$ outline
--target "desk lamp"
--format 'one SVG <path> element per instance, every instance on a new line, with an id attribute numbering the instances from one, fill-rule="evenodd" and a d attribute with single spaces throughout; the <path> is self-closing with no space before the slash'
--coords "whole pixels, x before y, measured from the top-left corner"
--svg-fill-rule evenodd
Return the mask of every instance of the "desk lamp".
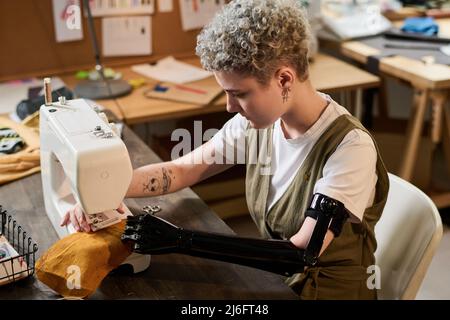
<path id="1" fill-rule="evenodd" d="M 89 4 L 89 0 L 83 0 L 83 4 L 87 11 L 87 18 L 90 35 L 94 51 L 96 64 L 95 69 L 100 75 L 100 80 L 85 80 L 76 85 L 74 91 L 77 97 L 92 99 L 107 99 L 119 97 L 127 94 L 131 92 L 131 86 L 126 81 L 117 79 L 107 79 L 104 74 L 104 69 L 100 60 L 100 55 L 94 27 L 94 23 Z"/>

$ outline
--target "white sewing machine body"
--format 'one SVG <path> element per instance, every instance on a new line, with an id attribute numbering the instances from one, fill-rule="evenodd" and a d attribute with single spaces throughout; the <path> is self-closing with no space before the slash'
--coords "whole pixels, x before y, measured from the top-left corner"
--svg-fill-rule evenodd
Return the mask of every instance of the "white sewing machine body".
<path id="1" fill-rule="evenodd" d="M 83 99 L 77 99 L 65 101 L 41 106 L 40 111 L 41 169 L 44 199 L 46 212 L 57 233 L 60 238 L 70 234 L 76 232 L 72 225 L 61 227 L 60 223 L 65 213 L 77 203 L 81 204 L 91 228 L 95 231 L 116 223 L 130 215 L 130 211 L 125 207 L 126 214 L 119 214 L 116 210 L 122 202 L 132 178 L 133 171 L 127 148 L 104 114 L 98 113 Z M 135 272 L 139 272 L 147 268 L 151 257 L 134 254 L 123 264 L 129 263 L 133 266 Z"/>
<path id="2" fill-rule="evenodd" d="M 51 106 L 42 106 L 40 110 L 41 160 L 43 188 L 46 208 L 52 222 L 59 236 L 65 236 L 75 231 L 72 226 L 68 228 L 59 226 L 62 217 L 68 209 L 72 208 L 76 203 L 80 203 L 85 212 L 90 215 L 102 212 L 113 211 L 118 208 L 125 195 L 132 176 L 132 169 L 127 150 L 122 140 L 116 135 L 105 121 L 82 99 L 68 101 L 62 107 L 55 103 Z"/>

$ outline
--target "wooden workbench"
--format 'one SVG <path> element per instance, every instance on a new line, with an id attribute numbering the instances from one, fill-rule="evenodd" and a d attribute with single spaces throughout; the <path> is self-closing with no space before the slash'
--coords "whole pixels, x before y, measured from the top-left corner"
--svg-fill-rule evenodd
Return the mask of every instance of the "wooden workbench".
<path id="1" fill-rule="evenodd" d="M 148 83 L 140 88 L 135 89 L 130 95 L 116 99 L 117 104 L 110 100 L 99 100 L 99 102 L 109 108 L 120 118 L 130 125 L 168 119 L 172 119 L 184 117 L 225 111 L 226 101 L 224 93 L 210 105 L 204 106 L 193 104 L 175 102 L 164 100 L 149 99 L 144 96 L 145 92 L 156 85 L 158 81 L 146 77 Z M 352 65 L 327 55 L 319 54 L 310 66 L 310 76 L 313 84 L 317 90 L 328 93 L 342 91 L 356 91 L 356 108 L 362 109 L 360 93 L 363 89 L 377 87 L 379 84 L 379 78 Z M 116 68 L 116 71 L 122 73 L 125 80 L 142 78 L 143 76 L 134 72 L 128 67 Z M 68 86 L 73 88 L 77 82 L 73 74 L 66 74 L 61 76 L 62 79 Z M 213 77 L 207 79 L 195 82 L 198 85 L 206 84 L 210 85 L 213 84 L 218 85 Z M 199 62 L 198 58 L 194 57 L 184 61 L 199 66 Z"/>
<path id="2" fill-rule="evenodd" d="M 297 297 L 289 287 L 285 285 L 281 276 L 259 270 L 227 263 L 175 254 L 152 256 L 150 268 L 144 272 L 133 275 L 121 272 L 106 277 L 97 291 L 93 294 L 92 299 L 296 299 Z M 17 221 L 39 246 L 38 257 L 42 255 L 58 238 L 45 212 L 42 191 L 40 174 L 35 174 L 26 178 L 1 186 L 0 191 L 1 204 Z M 233 234 L 230 228 L 195 195 L 189 188 L 175 193 L 153 198 L 135 199 L 127 199 L 126 203 L 132 211 L 141 209 L 144 205 L 157 204 L 163 208 L 158 215 L 179 226 L 191 229 L 228 234 Z M 55 299 L 61 297 L 33 277 L 0 287 L 0 299 Z M 124 127 L 124 138 L 134 167 L 161 161 L 131 130 Z"/>
<path id="3" fill-rule="evenodd" d="M 414 91 L 414 97 L 411 115 L 408 124 L 406 144 L 399 174 L 404 179 L 410 181 L 413 177 L 425 116 L 428 104 L 431 100 L 432 113 L 430 138 L 435 146 L 442 142 L 448 163 L 450 160 L 450 106 L 447 104 L 450 90 L 450 66 L 437 64 L 425 64 L 421 61 L 402 56 L 382 57 L 379 62 L 379 69 L 381 77 L 390 77 L 410 84 Z M 351 58 L 360 63 L 365 65 L 369 57 L 381 54 L 379 50 L 366 45 L 358 41 L 349 41 L 341 43 L 341 52 L 346 56 Z M 436 192 L 432 189 L 426 190 L 438 207 L 445 207 L 450 206 L 450 192 Z M 439 19 L 440 35 L 450 37 L 450 19 Z"/>

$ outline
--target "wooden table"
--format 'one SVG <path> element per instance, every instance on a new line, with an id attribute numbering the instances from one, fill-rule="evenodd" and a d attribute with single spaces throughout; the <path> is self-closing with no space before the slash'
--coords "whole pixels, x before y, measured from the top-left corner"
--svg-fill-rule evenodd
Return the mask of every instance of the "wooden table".
<path id="1" fill-rule="evenodd" d="M 435 64 L 427 65 L 420 61 L 402 56 L 393 56 L 380 59 L 379 64 L 379 69 L 382 76 L 392 77 L 411 84 L 415 94 L 407 131 L 407 141 L 399 174 L 403 179 L 411 181 L 418 150 L 426 112 L 429 101 L 431 101 L 432 114 L 431 125 L 431 141 L 435 146 L 443 140 L 447 161 L 450 161 L 450 109 L 447 103 L 450 87 L 450 66 Z M 382 52 L 358 41 L 349 41 L 341 44 L 341 51 L 344 55 L 366 65 L 369 56 L 378 55 Z M 438 207 L 446 207 L 450 205 L 450 192 L 438 193 L 431 192 L 430 195 Z M 439 19 L 441 36 L 450 36 L 450 19 Z"/>
<path id="2" fill-rule="evenodd" d="M 120 118 L 130 125 L 161 120 L 178 118 L 209 113 L 222 112 L 226 110 L 226 98 L 223 94 L 210 104 L 206 106 L 185 103 L 181 103 L 164 100 L 149 99 L 144 96 L 145 91 L 155 86 L 159 81 L 147 78 L 147 84 L 143 87 L 134 90 L 131 95 L 116 99 L 117 104 L 110 100 L 99 100 L 99 102 L 109 108 Z M 379 84 L 379 78 L 352 65 L 327 55 L 319 54 L 310 67 L 310 74 L 313 84 L 317 90 L 328 93 L 342 91 L 355 91 L 355 107 L 357 116 L 361 113 L 362 107 L 362 89 L 377 87 Z M 128 67 L 116 68 L 116 71 L 121 72 L 125 80 L 142 78 L 142 75 L 135 73 Z M 74 87 L 77 81 L 72 74 L 66 75 L 60 76 L 69 87 Z M 214 83 L 218 86 L 214 78 L 212 77 L 207 79 L 195 82 L 198 86 L 204 83 Z M 199 60 L 195 57 L 184 61 L 199 66 Z"/>
<path id="3" fill-rule="evenodd" d="M 141 273 L 133 275 L 121 272 L 107 276 L 90 299 L 297 299 L 296 295 L 283 281 L 283 277 L 263 271 L 222 262 L 175 254 L 152 256 L 150 268 Z M 28 177 L 0 187 L 1 204 L 17 221 L 39 246 L 38 257 L 42 255 L 58 238 L 45 212 L 43 200 L 40 173 Z M 149 204 L 159 204 L 163 210 L 158 215 L 179 226 L 191 229 L 228 234 L 233 234 L 230 228 L 210 210 L 199 197 L 187 188 L 176 193 L 153 198 L 135 199 L 127 199 L 126 203 L 133 212 Z M 56 299 L 60 297 L 35 278 L 34 277 L 0 287 L 0 299 Z M 124 140 L 130 152 L 130 156 L 134 167 L 161 161 L 131 130 L 124 127 Z"/>

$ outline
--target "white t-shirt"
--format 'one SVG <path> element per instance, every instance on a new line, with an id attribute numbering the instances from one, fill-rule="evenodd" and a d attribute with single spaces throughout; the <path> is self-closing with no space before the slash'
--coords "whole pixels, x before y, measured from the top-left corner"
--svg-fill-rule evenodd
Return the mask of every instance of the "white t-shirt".
<path id="1" fill-rule="evenodd" d="M 376 169 L 377 155 L 376 149 L 370 136 L 362 130 L 354 129 L 347 134 L 341 142 L 334 153 L 330 156 L 323 169 L 323 176 L 316 182 L 313 193 L 321 193 L 342 202 L 351 214 L 350 221 L 356 223 L 361 222 L 365 209 L 373 204 L 377 179 Z M 281 127 L 280 119 L 274 123 L 271 165 L 272 173 L 266 210 L 269 210 L 286 191 L 293 180 L 306 157 L 316 142 L 331 123 L 342 114 L 350 114 L 346 109 L 335 102 L 328 96 L 324 95 L 330 102 L 318 120 L 302 135 L 294 139 L 286 139 Z M 237 114 L 228 121 L 212 139 L 216 152 L 223 154 L 224 146 L 228 148 L 236 148 L 238 153 L 237 160 L 245 155 L 245 143 L 243 143 L 248 122 L 243 116 Z"/>

